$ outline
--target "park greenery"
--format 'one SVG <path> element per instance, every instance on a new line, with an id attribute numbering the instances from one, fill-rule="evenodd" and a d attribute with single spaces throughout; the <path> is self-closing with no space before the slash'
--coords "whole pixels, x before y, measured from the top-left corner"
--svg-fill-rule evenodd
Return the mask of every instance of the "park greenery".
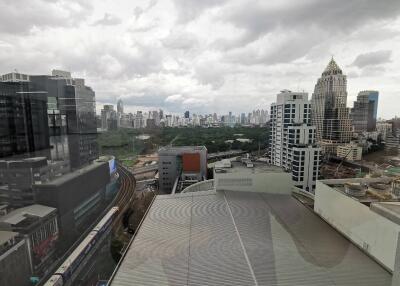
<path id="1" fill-rule="evenodd" d="M 98 139 L 101 155 L 115 155 L 119 160 L 124 160 L 126 165 L 134 164 L 136 156 L 151 153 L 157 151 L 160 147 L 168 145 L 178 146 L 191 145 L 203 145 L 207 147 L 209 153 L 240 149 L 246 151 L 251 152 L 260 150 L 261 153 L 264 153 L 267 145 L 269 132 L 267 127 L 244 127 L 239 126 L 235 127 L 206 128 L 196 127 L 185 127 L 149 129 L 128 129 L 122 128 L 117 130 L 107 131 L 99 134 Z M 150 137 L 144 140 L 137 137 L 141 135 L 147 135 Z M 250 139 L 249 142 L 239 142 L 243 139 Z"/>

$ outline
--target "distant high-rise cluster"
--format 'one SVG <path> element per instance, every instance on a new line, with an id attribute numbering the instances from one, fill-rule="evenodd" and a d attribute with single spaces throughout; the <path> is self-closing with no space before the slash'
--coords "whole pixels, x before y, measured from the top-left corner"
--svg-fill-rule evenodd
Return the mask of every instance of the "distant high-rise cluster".
<path id="1" fill-rule="evenodd" d="M 312 191 L 315 187 L 315 182 L 319 177 L 319 169 L 322 156 L 331 157 L 336 157 L 351 161 L 361 160 L 362 153 L 370 148 L 372 143 L 378 144 L 379 136 L 383 136 L 388 146 L 397 150 L 399 145 L 399 136 L 395 133 L 396 128 L 392 128 L 393 124 L 383 123 L 377 123 L 377 113 L 379 92 L 370 90 L 359 92 L 351 112 L 347 105 L 347 78 L 332 57 L 316 84 L 310 102 L 306 93 L 301 93 L 285 90 L 278 94 L 276 103 L 271 104 L 270 137 L 269 156 L 272 164 L 282 167 L 286 170 L 291 172 L 295 186 L 305 190 Z"/>
<path id="2" fill-rule="evenodd" d="M 265 126 L 269 118 L 267 110 L 255 110 L 247 114 L 243 113 L 236 115 L 230 112 L 226 115 L 208 114 L 191 114 L 190 111 L 185 111 L 183 116 L 175 114 L 164 114 L 164 110 L 156 110 L 145 112 L 138 110 L 135 114 L 131 113 L 123 113 L 123 104 L 122 100 L 118 100 L 117 105 L 117 111 L 115 111 L 113 105 L 104 105 L 101 114 L 98 118 L 98 127 L 104 130 L 111 130 L 119 128 L 133 128 L 137 129 L 144 128 L 171 127 L 193 126 L 212 127 L 218 127 L 227 126 L 234 127 L 235 125 L 252 126 Z"/>

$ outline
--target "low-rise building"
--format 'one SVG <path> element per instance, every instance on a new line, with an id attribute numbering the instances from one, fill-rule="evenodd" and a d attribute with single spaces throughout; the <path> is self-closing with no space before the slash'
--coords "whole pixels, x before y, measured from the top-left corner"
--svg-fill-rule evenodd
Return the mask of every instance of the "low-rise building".
<path id="1" fill-rule="evenodd" d="M 381 135 L 383 140 L 385 140 L 387 135 L 390 133 L 392 133 L 392 123 L 387 122 L 383 121 L 381 122 L 377 122 L 376 126 L 377 132 Z"/>
<path id="2" fill-rule="evenodd" d="M 159 188 L 162 193 L 170 193 L 178 187 L 179 180 L 182 184 L 181 189 L 183 189 L 187 186 L 207 178 L 207 150 L 205 146 L 168 146 L 162 148 L 158 151 L 159 161 Z"/>
<path id="3" fill-rule="evenodd" d="M 293 185 L 291 181 L 291 174 L 284 172 L 282 168 L 264 163 L 254 161 L 245 158 L 241 159 L 239 156 L 237 160 L 233 160 L 225 159 L 215 164 L 214 171 L 214 189 L 218 191 L 221 190 L 235 190 L 259 192 L 264 192 L 266 188 L 272 188 L 277 192 L 290 190 Z"/>
<path id="4" fill-rule="evenodd" d="M 4 216 L 0 217 L 0 230 L 6 231 L 10 231 L 18 233 L 26 239 L 28 250 L 28 254 L 31 272 L 35 274 L 42 274 L 53 261 L 55 257 L 53 255 L 56 249 L 56 242 L 59 235 L 57 219 L 57 210 L 54 208 L 36 204 L 29 206 L 14 210 Z"/>
<path id="5" fill-rule="evenodd" d="M 390 132 L 386 135 L 385 144 L 385 150 L 390 151 L 388 152 L 393 152 L 394 154 L 398 154 L 400 150 L 400 136 L 397 134 Z"/>
<path id="6" fill-rule="evenodd" d="M 29 263 L 28 250 L 26 241 L 23 237 L 22 239 L 17 232 L 5 231 L 0 231 L 0 285 L 7 285 L 30 286 L 31 284 L 29 280 L 31 273 L 31 268 Z"/>
<path id="7" fill-rule="evenodd" d="M 337 157 L 342 158 L 348 161 L 358 161 L 362 159 L 362 147 L 355 144 L 350 143 L 350 144 L 343 145 L 339 145 L 337 148 Z"/>

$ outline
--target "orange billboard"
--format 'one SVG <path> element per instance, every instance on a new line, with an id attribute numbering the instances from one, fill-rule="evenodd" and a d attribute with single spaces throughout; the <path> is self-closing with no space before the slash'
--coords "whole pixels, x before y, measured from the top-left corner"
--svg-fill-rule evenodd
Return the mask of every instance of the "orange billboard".
<path id="1" fill-rule="evenodd" d="M 198 153 L 184 153 L 182 155 L 183 171 L 186 172 L 200 172 L 201 165 L 200 162 L 200 154 Z"/>

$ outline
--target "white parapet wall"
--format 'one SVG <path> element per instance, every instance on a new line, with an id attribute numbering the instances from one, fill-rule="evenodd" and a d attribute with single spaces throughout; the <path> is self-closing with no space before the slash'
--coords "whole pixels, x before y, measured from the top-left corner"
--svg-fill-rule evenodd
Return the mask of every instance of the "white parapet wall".
<path id="1" fill-rule="evenodd" d="M 215 175 L 215 180 L 214 184 L 216 190 L 241 191 L 258 192 L 280 194 L 290 194 L 292 190 L 293 185 L 290 174 L 282 172 L 260 173 L 255 173 L 240 172 L 236 173 L 220 173 Z"/>
<path id="2" fill-rule="evenodd" d="M 395 263 L 396 253 L 400 253 L 400 249 L 398 249 L 398 241 L 400 230 L 400 225 L 395 223 L 383 216 L 371 210 L 368 206 L 363 204 L 351 197 L 334 188 L 329 186 L 319 180 L 316 187 L 315 196 L 314 211 L 335 228 L 376 260 L 390 271 L 394 271 Z"/>

